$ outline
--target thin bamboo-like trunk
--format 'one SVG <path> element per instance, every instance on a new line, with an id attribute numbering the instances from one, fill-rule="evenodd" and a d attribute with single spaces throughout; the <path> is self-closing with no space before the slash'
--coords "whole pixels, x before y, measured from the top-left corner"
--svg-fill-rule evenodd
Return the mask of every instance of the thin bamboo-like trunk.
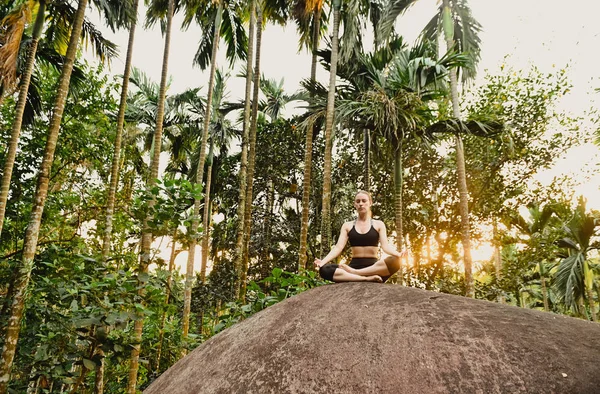
<path id="1" fill-rule="evenodd" d="M 99 359 L 98 361 L 99 363 L 96 368 L 95 382 L 94 391 L 95 394 L 102 394 L 104 391 L 104 384 L 105 362 L 105 355 L 104 351 L 100 348 L 98 348 L 97 353 Z"/>
<path id="2" fill-rule="evenodd" d="M 175 258 L 177 254 L 176 249 L 176 245 L 175 236 L 178 230 L 175 230 L 175 235 L 173 236 L 172 249 L 168 269 L 169 273 L 167 281 L 165 300 L 165 307 L 167 307 L 169 302 L 171 292 L 172 280 L 172 275 L 174 267 Z M 164 338 L 164 328 L 166 317 L 166 313 L 164 310 L 162 313 L 160 326 L 158 343 L 156 353 L 156 360 L 155 371 L 158 373 L 160 370 L 160 362 L 162 354 L 162 346 Z"/>
<path id="3" fill-rule="evenodd" d="M 220 31 L 223 8 L 222 0 L 217 4 L 219 4 L 215 22 L 215 26 L 211 56 L 211 65 L 207 98 L 206 108 L 204 116 L 203 131 L 199 159 L 197 166 L 196 183 L 202 183 L 204 172 L 204 165 L 206 158 L 206 144 L 207 144 L 214 90 L 218 44 L 220 39 Z M 198 236 L 197 232 L 199 223 L 200 199 L 196 199 L 194 203 L 193 217 L 190 232 L 189 245 L 184 296 L 184 307 L 182 321 L 182 338 L 187 338 L 189 330 L 189 326 L 191 305 L 191 296 L 194 277 L 194 270 L 195 252 Z"/>
<path id="4" fill-rule="evenodd" d="M 315 129 L 313 125 L 306 128 L 305 148 L 304 171 L 302 194 L 302 210 L 298 270 L 307 269 L 307 250 L 308 228 L 310 201 L 310 194 L 312 163 L 313 137 Z M 313 12 L 313 26 L 312 49 L 311 72 L 311 82 L 316 82 L 317 53 L 320 34 L 320 30 L 321 8 L 317 7 Z M 314 96 L 311 92 L 311 97 Z"/>
<path id="5" fill-rule="evenodd" d="M 260 263 L 261 265 L 261 273 L 263 278 L 268 277 L 270 272 L 269 267 L 270 269 L 270 252 L 269 254 L 271 239 L 271 227 L 274 204 L 274 193 L 275 195 L 273 179 L 269 179 L 267 183 L 267 192 L 266 211 L 264 221 L 264 225 L 263 229 L 264 233 L 264 240 L 265 240 Z"/>
<path id="6" fill-rule="evenodd" d="M 38 12 L 34 26 L 31 41 L 27 53 L 27 58 L 24 72 L 21 77 L 19 89 L 19 93 L 15 110 L 15 118 L 13 122 L 11 136 L 8 146 L 8 151 L 5 160 L 0 188 L 0 236 L 2 232 L 11 180 L 23 118 L 31 78 L 34 69 L 37 50 L 44 24 L 46 4 L 46 0 L 40 0 L 39 5 Z"/>
<path id="7" fill-rule="evenodd" d="M 129 80 L 133 55 L 133 49 L 137 20 L 137 13 L 139 4 L 139 0 L 134 0 L 133 6 L 135 14 L 130 26 L 129 33 L 128 46 L 125 63 L 118 116 L 117 117 L 117 128 L 114 145 L 112 165 L 107 200 L 106 214 L 102 248 L 102 260 L 105 261 L 108 257 L 110 253 L 110 246 L 111 242 L 116 191 L 119 179 L 119 167 L 121 156 L 122 140 L 127 99 Z M 99 361 L 96 370 L 94 394 L 102 394 L 104 391 L 104 383 L 105 361 L 104 352 L 100 347 L 98 350 Z"/>
<path id="8" fill-rule="evenodd" d="M 474 297 L 474 289 L 472 271 L 472 264 L 470 234 L 470 226 L 468 202 L 468 191 L 466 177 L 464 150 L 462 139 L 458 133 L 455 137 L 457 168 L 457 179 L 460 199 L 461 231 L 461 238 L 463 249 L 463 260 L 465 272 L 465 295 L 468 297 Z M 453 26 L 452 21 L 451 10 L 449 4 L 449 0 L 443 0 L 444 10 L 444 32 L 448 52 L 454 47 Z M 456 69 L 450 69 L 449 76 L 450 76 L 451 98 L 454 118 L 461 120 L 458 95 L 458 85 Z"/>
<path id="9" fill-rule="evenodd" d="M 29 223 L 26 231 L 21 263 L 15 280 L 14 293 L 8 324 L 5 333 L 5 341 L 0 362 L 0 394 L 6 393 L 18 341 L 25 302 L 26 292 L 34 262 L 44 206 L 47 195 L 51 169 L 63 114 L 67 97 L 70 79 L 78 48 L 85 12 L 87 5 L 87 0 L 80 0 L 74 19 L 69 43 L 58 85 L 56 99 L 50 122 L 43 159 L 41 164 Z"/>
<path id="10" fill-rule="evenodd" d="M 403 201 L 402 197 L 403 191 L 403 179 L 402 146 L 402 142 L 401 140 L 394 154 L 394 202 L 395 214 L 396 236 L 396 248 L 400 251 L 403 247 Z M 404 281 L 402 259 L 400 259 L 400 267 L 397 274 L 399 283 L 404 285 Z"/>
<path id="11" fill-rule="evenodd" d="M 590 311 L 592 318 L 593 322 L 598 322 L 597 312 L 596 305 L 593 298 L 593 294 L 592 290 L 588 288 L 587 290 L 588 302 L 590 307 Z"/>
<path id="12" fill-rule="evenodd" d="M 172 246 L 168 269 L 169 274 L 168 275 L 166 288 L 165 293 L 165 308 L 168 307 L 171 292 L 172 282 L 172 276 L 174 268 L 175 260 L 177 255 L 176 244 L 176 237 L 179 230 L 176 228 L 172 237 Z M 155 372 L 158 374 L 160 371 L 160 362 L 162 354 L 162 348 L 164 337 L 164 328 L 166 317 L 166 311 L 163 311 L 161 317 L 161 321 L 160 325 L 158 342 L 156 352 L 156 359 Z"/>
<path id="13" fill-rule="evenodd" d="M 493 217 L 493 234 L 492 234 L 494 250 L 495 273 L 497 284 L 500 281 L 502 273 L 502 267 L 501 244 L 499 239 L 498 230 L 497 219 Z M 498 303 L 504 303 L 504 297 L 500 293 L 497 298 Z"/>
<path id="14" fill-rule="evenodd" d="M 239 280 L 237 295 L 240 300 L 245 300 L 247 274 L 249 261 L 249 245 L 251 229 L 251 219 L 253 196 L 253 185 L 255 168 L 257 121 L 260 86 L 260 58 L 262 34 L 262 4 L 256 4 L 256 47 L 254 73 L 253 89 L 252 110 L 249 139 L 248 167 L 247 174 L 247 181 L 245 197 L 244 222 L 244 236 L 242 266 L 242 271 Z"/>
<path id="15" fill-rule="evenodd" d="M 212 177 L 214 148 L 214 143 L 211 141 L 209 152 L 208 161 L 207 175 L 205 195 L 203 218 L 203 228 L 202 251 L 202 259 L 200 275 L 201 282 L 205 284 L 206 273 L 208 260 L 208 256 L 210 232 L 211 204 L 210 193 Z"/>
<path id="16" fill-rule="evenodd" d="M 153 187 L 158 176 L 160 155 L 161 151 L 165 101 L 168 77 L 168 68 L 172 22 L 174 11 L 174 0 L 169 0 L 167 14 L 167 24 L 165 34 L 165 40 L 161 78 L 157 108 L 156 125 L 153 141 L 153 153 L 149 177 L 147 181 L 147 188 L 149 189 Z M 137 376 L 139 368 L 139 356 L 141 348 L 143 325 L 143 315 L 138 314 L 134 324 L 134 343 L 132 347 L 128 377 L 127 394 L 136 394 Z M 143 230 L 141 244 L 141 256 L 140 261 L 139 274 L 143 274 L 147 273 L 151 257 L 150 254 L 152 239 L 153 239 L 152 233 L 148 228 L 148 223 L 151 218 L 146 218 L 143 223 Z M 144 288 L 140 283 L 138 294 L 142 299 L 145 293 Z M 152 207 L 155 201 L 149 201 Z"/>
<path id="17" fill-rule="evenodd" d="M 590 309 L 590 313 L 593 321 L 597 323 L 597 316 L 596 305 L 594 301 L 593 294 L 593 274 L 586 260 L 584 263 L 584 284 L 585 288 L 586 296 L 588 300 L 588 304 Z"/>
<path id="18" fill-rule="evenodd" d="M 110 248 L 115 200 L 116 192 L 119 179 L 119 169 L 125 116 L 125 112 L 127 105 L 127 98 L 133 53 L 137 20 L 137 13 L 139 4 L 139 0 L 134 0 L 133 5 L 135 12 L 129 31 L 128 47 L 126 56 L 120 100 L 119 110 L 117 118 L 117 125 L 110 179 L 107 200 L 105 224 L 102 248 L 102 259 L 105 260 L 110 253 Z"/>
<path id="19" fill-rule="evenodd" d="M 329 86 L 327 101 L 327 106 L 325 132 L 325 145 L 324 164 L 323 185 L 322 206 L 320 255 L 322 256 L 329 250 L 331 242 L 330 215 L 331 193 L 332 156 L 335 96 L 336 80 L 338 56 L 339 32 L 340 18 L 341 0 L 333 0 L 333 21 L 332 44 Z"/>
<path id="20" fill-rule="evenodd" d="M 543 299 L 544 309 L 547 313 L 550 309 L 549 308 L 548 296 L 547 291 L 546 279 L 541 272 L 541 287 Z"/>
<path id="21" fill-rule="evenodd" d="M 370 184 L 370 177 L 371 173 L 370 162 L 370 136 L 369 132 L 366 128 L 363 132 L 364 156 L 364 174 L 363 172 L 364 182 L 363 180 L 365 190 L 370 192 L 371 185 Z"/>
<path id="22" fill-rule="evenodd" d="M 239 288 L 238 282 L 241 277 L 243 264 L 244 234 L 245 225 L 244 216 L 245 218 L 247 179 L 248 155 L 248 148 L 250 124 L 251 112 L 251 100 L 253 76 L 254 38 L 256 19 L 255 11 L 256 7 L 256 0 L 252 0 L 250 4 L 250 16 L 248 42 L 246 70 L 245 100 L 243 128 L 241 147 L 241 161 L 239 175 L 239 200 L 237 212 L 238 224 L 236 239 L 235 261 L 236 281 L 235 287 L 237 292 Z M 236 293 L 236 299 L 240 294 Z"/>

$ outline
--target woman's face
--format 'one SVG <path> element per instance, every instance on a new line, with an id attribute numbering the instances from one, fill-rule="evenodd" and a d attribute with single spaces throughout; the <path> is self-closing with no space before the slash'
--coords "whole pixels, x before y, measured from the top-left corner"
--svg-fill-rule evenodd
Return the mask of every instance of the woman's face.
<path id="1" fill-rule="evenodd" d="M 364 193 L 358 193 L 355 197 L 354 204 L 355 208 L 359 214 L 364 212 L 368 212 L 370 211 L 371 203 L 370 199 L 368 195 Z"/>

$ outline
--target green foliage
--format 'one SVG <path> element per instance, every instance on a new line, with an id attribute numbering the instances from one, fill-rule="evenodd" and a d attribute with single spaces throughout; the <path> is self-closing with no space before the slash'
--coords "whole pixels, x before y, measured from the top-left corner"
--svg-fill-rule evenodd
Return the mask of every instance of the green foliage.
<path id="1" fill-rule="evenodd" d="M 201 199 L 202 195 L 202 184 L 193 184 L 187 180 L 179 179 L 158 179 L 155 185 L 150 189 L 144 189 L 138 190 L 133 201 L 133 212 L 136 219 L 141 222 L 148 218 L 147 224 L 154 236 L 159 236 L 170 235 L 179 225 L 183 224 L 187 226 L 191 225 L 192 218 L 189 214 L 188 210 L 193 204 L 195 199 Z"/>
<path id="2" fill-rule="evenodd" d="M 318 257 L 317 242 L 321 211 L 324 145 L 320 133 L 325 114 L 326 89 L 317 83 L 306 83 L 306 92 L 287 96 L 282 85 L 263 77 L 259 120 L 247 294 L 243 302 L 236 299 L 234 257 L 239 189 L 240 154 L 233 147 L 241 133 L 229 114 L 239 105 L 226 103 L 226 73 L 217 73 L 210 139 L 214 152 L 210 210 L 224 219 L 202 230 L 210 235 L 208 278 L 193 287 L 191 334 L 183 341 L 180 329 L 184 279 L 179 272 L 166 272 L 163 259 L 154 257 L 148 273 L 137 274 L 139 237 L 145 220 L 154 237 L 176 235 L 176 250 L 187 248 L 183 227 L 190 223 L 192 202 L 203 197 L 202 187 L 193 185 L 206 100 L 199 86 L 167 98 L 162 151 L 170 154 L 165 176 L 150 189 L 143 188 L 156 117 L 158 86 L 139 71 L 132 74 L 111 244 L 112 254 L 107 261 L 98 259 L 113 141 L 119 84 L 107 77 L 104 69 L 82 62 L 73 77 L 86 83 L 74 84 L 69 94 L 55 156 L 11 389 L 23 393 L 34 382 L 38 391 L 71 391 L 80 380 L 79 392 L 92 392 L 95 368 L 103 358 L 106 366 L 106 393 L 122 392 L 126 382 L 135 319 L 144 319 L 138 387 L 142 389 L 190 350 L 214 334 L 279 302 L 323 283 L 314 271 L 296 273 L 300 223 L 305 131 L 314 124 L 313 183 L 310 194 L 308 260 Z M 535 173 L 552 166 L 567 148 L 588 140 L 598 126 L 597 112 L 590 112 L 591 124 L 557 110 L 558 102 L 571 88 L 566 69 L 544 74 L 534 67 L 524 72 L 503 67 L 498 75 L 489 75 L 463 106 L 468 116 L 464 122 L 448 121 L 450 111 L 445 78 L 448 69 L 468 66 L 467 56 L 478 58 L 478 39 L 467 31 L 480 32 L 464 1 L 452 1 L 454 20 L 466 15 L 469 25 L 461 32 L 454 26 L 460 48 L 472 47 L 471 54 L 450 53 L 438 60 L 436 42 L 422 41 L 408 51 L 402 38 L 394 37 L 370 54 L 361 54 L 358 46 L 345 48 L 352 61 L 339 65 L 336 104 L 335 154 L 332 162 L 331 231 L 335 238 L 343 222 L 353 218 L 352 197 L 363 186 L 364 130 L 369 134 L 373 214 L 386 223 L 390 237 L 394 230 L 394 158 L 401 160 L 403 229 L 413 256 L 401 279 L 410 286 L 454 294 L 464 294 L 454 153 L 447 153 L 447 141 L 429 138 L 433 133 L 470 129 L 464 139 L 473 221 L 473 239 L 478 242 L 493 241 L 500 249 L 501 268 L 497 274 L 494 261 L 482 262 L 476 276 L 476 297 L 586 318 L 593 317 L 598 298 L 600 267 L 598 260 L 598 212 L 587 210 L 583 202 L 572 208 L 573 182 L 563 178 L 543 188 L 533 181 Z M 61 58 L 41 45 L 46 60 L 37 62 L 34 110 L 22 130 L 0 245 L 0 325 L 4 325 L 27 222 L 54 99 Z M 206 29 L 196 61 L 207 64 L 217 3 L 200 3 L 185 17 L 199 22 Z M 242 55 L 245 44 L 236 2 L 226 4 L 224 31 L 231 58 Z M 7 141 L 14 116 L 14 97 L 8 95 L 0 107 L 0 141 Z M 102 14 L 114 12 L 114 26 L 125 24 L 130 2 L 102 1 Z M 284 118 L 281 109 L 290 99 L 308 99 L 307 111 L 298 117 Z M 343 4 L 343 11 L 368 11 L 378 20 L 381 4 Z M 344 15 L 347 35 L 358 31 L 362 16 Z M 152 3 L 153 21 L 163 17 L 166 0 Z M 489 133 L 480 125 L 486 120 L 505 125 L 502 132 Z M 427 28 L 432 35 L 439 33 L 439 15 Z M 47 31 L 57 39 L 65 32 L 56 24 Z M 330 50 L 320 51 L 324 67 L 329 68 Z M 0 148 L 0 162 L 4 161 L 6 150 Z M 496 227 L 492 237 L 484 226 Z M 411 2 L 395 2 L 396 6 L 410 6 Z M 54 10 L 65 2 L 51 2 Z M 0 15 L 8 8 L 0 4 Z"/>
<path id="3" fill-rule="evenodd" d="M 284 271 L 279 268 L 274 268 L 270 275 L 258 283 L 251 281 L 247 288 L 246 302 L 242 303 L 238 301 L 226 303 L 223 308 L 218 317 L 217 324 L 212 327 L 211 336 L 234 324 L 249 317 L 254 314 L 268 307 L 295 295 L 325 283 L 317 275 L 316 271 L 303 271 L 298 274 L 291 272 Z"/>
<path id="4" fill-rule="evenodd" d="M 467 157 L 467 167 L 468 179 L 474 202 L 471 206 L 471 213 L 484 219 L 502 212 L 506 207 L 507 201 L 513 207 L 524 203 L 525 186 L 537 172 L 551 167 L 567 149 L 582 141 L 582 134 L 579 130 L 580 119 L 574 119 L 556 110 L 556 103 L 571 87 L 565 69 L 543 75 L 535 66 L 526 72 L 513 70 L 503 66 L 500 74 L 487 76 L 485 84 L 477 92 L 467 106 L 470 117 L 497 119 L 506 126 L 503 133 L 487 139 L 465 138 L 465 150 L 469 153 Z"/>

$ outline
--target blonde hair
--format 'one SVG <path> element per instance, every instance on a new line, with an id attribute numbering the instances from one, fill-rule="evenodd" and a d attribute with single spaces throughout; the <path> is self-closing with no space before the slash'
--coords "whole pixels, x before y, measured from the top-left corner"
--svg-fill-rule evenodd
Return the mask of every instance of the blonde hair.
<path id="1" fill-rule="evenodd" d="M 368 192 L 364 190 L 358 190 L 355 194 L 355 199 L 358 194 L 364 194 L 368 196 L 370 202 L 373 203 L 372 197 L 371 193 Z"/>

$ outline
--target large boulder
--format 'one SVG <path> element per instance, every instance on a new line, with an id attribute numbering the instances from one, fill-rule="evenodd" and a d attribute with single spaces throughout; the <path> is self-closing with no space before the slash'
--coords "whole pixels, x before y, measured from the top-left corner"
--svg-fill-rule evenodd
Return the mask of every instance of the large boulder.
<path id="1" fill-rule="evenodd" d="M 273 306 L 211 338 L 165 372 L 146 390 L 145 394 L 234 393 L 518 393 L 600 393 L 600 324 L 548 313 L 399 286 L 370 283 L 346 283 L 318 287 Z"/>

